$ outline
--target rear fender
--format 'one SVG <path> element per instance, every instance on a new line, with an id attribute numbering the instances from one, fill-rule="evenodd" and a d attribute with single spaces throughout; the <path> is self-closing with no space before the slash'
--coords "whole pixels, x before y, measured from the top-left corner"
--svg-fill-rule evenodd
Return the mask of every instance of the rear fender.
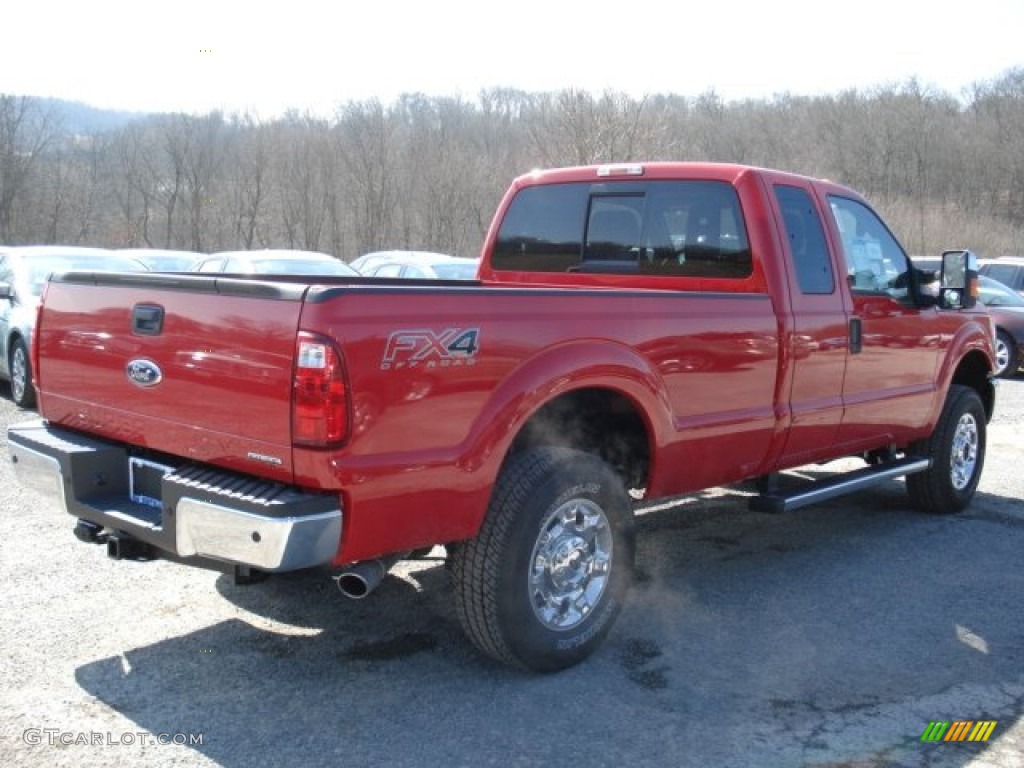
<path id="1" fill-rule="evenodd" d="M 589 388 L 608 390 L 628 400 L 642 418 L 653 462 L 658 453 L 657 446 L 671 439 L 673 424 L 665 384 L 647 360 L 626 345 L 604 340 L 581 340 L 548 348 L 522 362 L 496 386 L 473 421 L 466 436 L 447 456 L 435 456 L 426 464 L 420 456 L 401 467 L 376 465 L 372 469 L 354 464 L 346 465 L 346 520 L 337 565 L 435 544 L 459 541 L 476 536 L 484 520 L 499 472 L 520 431 L 540 408 L 562 395 Z"/>
<path id="2" fill-rule="evenodd" d="M 671 407 L 664 381 L 648 360 L 626 345 L 604 341 L 579 341 L 548 348 L 525 361 L 496 388 L 470 430 L 459 461 L 463 469 L 481 472 L 488 480 L 488 489 L 492 486 L 511 446 L 526 423 L 540 408 L 564 394 L 587 388 L 603 389 L 622 395 L 634 404 L 644 422 L 651 447 L 652 461 L 658 454 L 656 447 L 669 441 L 674 430 Z"/>

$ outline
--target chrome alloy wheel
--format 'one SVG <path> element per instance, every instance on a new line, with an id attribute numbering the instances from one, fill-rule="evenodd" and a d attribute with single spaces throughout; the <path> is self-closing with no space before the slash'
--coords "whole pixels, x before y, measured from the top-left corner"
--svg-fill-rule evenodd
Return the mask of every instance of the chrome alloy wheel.
<path id="1" fill-rule="evenodd" d="M 995 344 L 995 362 L 996 366 L 995 375 L 1000 377 L 1006 370 L 1010 361 L 1010 350 L 1007 343 L 1001 334 L 996 337 Z"/>
<path id="2" fill-rule="evenodd" d="M 528 577 L 529 596 L 534 613 L 545 627 L 558 631 L 572 629 L 587 618 L 600 600 L 608 584 L 613 554 L 613 534 L 607 518 L 600 505 L 589 499 L 573 499 L 556 508 L 544 521 L 532 552 Z"/>
<path id="3" fill-rule="evenodd" d="M 11 384 L 12 390 L 12 399 L 17 403 L 21 403 L 25 397 L 26 389 L 28 385 L 28 378 L 29 364 L 25 352 L 24 347 L 19 344 L 13 349 L 10 361 Z"/>
<path id="4" fill-rule="evenodd" d="M 955 427 L 950 460 L 951 481 L 954 488 L 959 491 L 964 489 L 970 484 L 978 462 L 979 436 L 978 426 L 973 415 L 969 413 L 964 413 Z"/>

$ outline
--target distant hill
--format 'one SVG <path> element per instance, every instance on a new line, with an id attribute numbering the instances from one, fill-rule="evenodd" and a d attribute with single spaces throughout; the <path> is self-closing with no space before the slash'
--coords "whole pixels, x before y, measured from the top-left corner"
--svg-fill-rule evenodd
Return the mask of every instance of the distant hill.
<path id="1" fill-rule="evenodd" d="M 90 134 L 117 129 L 130 122 L 148 117 L 147 113 L 103 109 L 79 102 L 53 98 L 37 98 L 39 104 L 45 109 L 52 109 L 66 131 L 72 134 Z"/>

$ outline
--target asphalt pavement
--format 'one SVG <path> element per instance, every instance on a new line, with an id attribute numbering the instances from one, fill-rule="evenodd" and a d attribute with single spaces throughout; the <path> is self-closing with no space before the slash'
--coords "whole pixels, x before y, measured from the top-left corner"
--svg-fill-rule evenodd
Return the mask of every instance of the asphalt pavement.
<path id="1" fill-rule="evenodd" d="M 0 645 L 0 764 L 23 766 L 335 766 L 695 766 L 865 768 L 874 766 L 1016 768 L 1024 764 L 1024 471 L 1024 379 L 1001 382 L 984 475 L 974 504 L 961 515 L 935 518 L 910 509 L 901 480 L 779 517 L 747 511 L 748 487 L 718 489 L 640 512 L 638 584 L 606 643 L 584 664 L 556 675 L 538 676 L 507 669 L 476 653 L 459 628 L 442 559 L 401 563 L 367 600 L 349 601 L 318 571 L 237 587 L 229 577 L 163 562 L 114 562 L 97 546 L 80 543 L 71 534 L 73 520 L 15 482 L 8 461 L 0 462 L 0 576 L 4 585 Z M 921 741 L 933 722 L 993 723 L 986 741 Z M 35 416 L 11 405 L 8 391 L 0 387 L 0 426 Z M 835 471 L 830 466 L 806 468 L 808 475 Z"/>

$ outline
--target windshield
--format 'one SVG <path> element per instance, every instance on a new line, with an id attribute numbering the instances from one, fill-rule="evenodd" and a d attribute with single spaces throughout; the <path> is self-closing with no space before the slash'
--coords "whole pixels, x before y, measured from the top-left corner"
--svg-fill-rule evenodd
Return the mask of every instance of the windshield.
<path id="1" fill-rule="evenodd" d="M 431 266 L 439 279 L 471 279 L 475 278 L 477 271 L 477 263 L 437 263 Z"/>
<path id="2" fill-rule="evenodd" d="M 152 271 L 166 271 L 170 272 L 175 271 L 188 271 L 194 259 L 190 257 L 162 256 L 145 256 L 144 260 Z"/>
<path id="3" fill-rule="evenodd" d="M 1001 283 L 992 279 L 981 276 L 979 280 L 979 300 L 987 306 L 1009 307 L 1024 307 L 1024 298 Z"/>
<path id="4" fill-rule="evenodd" d="M 134 259 L 115 255 L 85 254 L 59 254 L 25 258 L 17 261 L 15 267 L 18 283 L 34 297 L 39 297 L 48 278 L 53 273 L 79 270 L 98 271 L 146 271 L 146 267 Z"/>
<path id="5" fill-rule="evenodd" d="M 334 275 L 349 276 L 358 274 L 352 268 L 337 260 L 295 259 L 252 260 L 252 272 L 256 274 L 278 274 L 285 275 L 289 274 L 310 275 Z"/>

